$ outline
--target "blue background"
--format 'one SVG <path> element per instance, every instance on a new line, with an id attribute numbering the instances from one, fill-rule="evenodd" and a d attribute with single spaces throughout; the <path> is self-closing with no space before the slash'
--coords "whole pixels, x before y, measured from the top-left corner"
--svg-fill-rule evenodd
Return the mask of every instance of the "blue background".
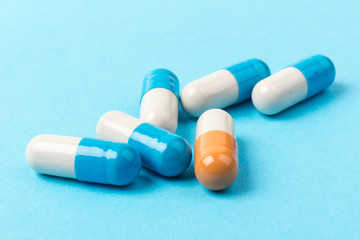
<path id="1" fill-rule="evenodd" d="M 30 1 L 0 1 L 0 133 L 1 137 L 0 194 L 0 239 L 131 239 L 135 238 L 162 239 L 360 239 L 360 91 L 360 14 L 360 1 L 353 1 L 197 1 Z M 335 64 L 337 71 L 335 83 L 326 91 L 276 116 L 268 117 L 256 112 L 250 100 L 226 110 L 234 117 L 240 152 L 240 174 L 233 187 L 216 194 L 205 189 L 195 180 L 192 166 L 180 177 L 168 180 L 143 169 L 134 183 L 126 187 L 116 187 L 85 183 L 67 179 L 38 175 L 27 165 L 24 154 L 27 143 L 37 134 L 46 133 L 75 136 L 95 137 L 95 126 L 100 116 L 109 110 L 120 110 L 138 117 L 142 80 L 146 73 L 155 68 L 169 68 L 178 75 L 182 89 L 186 83 L 226 66 L 254 57 L 265 60 L 273 73 L 310 55 L 319 53 L 329 56 Z M 177 133 L 184 136 L 193 146 L 196 120 L 181 113 Z"/>

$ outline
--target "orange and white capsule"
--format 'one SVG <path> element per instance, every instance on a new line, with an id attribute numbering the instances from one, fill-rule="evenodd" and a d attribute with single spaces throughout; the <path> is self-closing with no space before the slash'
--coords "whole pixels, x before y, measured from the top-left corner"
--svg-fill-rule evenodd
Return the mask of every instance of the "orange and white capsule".
<path id="1" fill-rule="evenodd" d="M 194 164 L 196 177 L 203 186 L 211 190 L 223 190 L 230 186 L 235 180 L 238 174 L 238 162 L 237 143 L 234 134 L 234 123 L 232 117 L 226 112 L 220 109 L 212 109 L 203 113 L 198 120 L 196 128 L 196 139 L 194 149 Z"/>

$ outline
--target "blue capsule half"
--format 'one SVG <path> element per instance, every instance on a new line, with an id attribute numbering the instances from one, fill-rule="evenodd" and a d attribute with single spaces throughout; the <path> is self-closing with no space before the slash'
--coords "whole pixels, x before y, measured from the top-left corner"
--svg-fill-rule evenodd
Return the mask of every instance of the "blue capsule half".
<path id="1" fill-rule="evenodd" d="M 31 140 L 27 147 L 26 154 L 26 158 L 30 166 L 37 172 L 50 175 L 69 178 L 74 178 L 81 181 L 117 185 L 122 186 L 133 182 L 138 175 L 141 168 L 141 159 L 139 153 L 132 147 L 126 144 L 87 138 L 82 138 L 54 135 L 43 134 L 37 136 Z"/>
<path id="2" fill-rule="evenodd" d="M 185 139 L 170 132 L 147 123 L 142 123 L 132 133 L 127 143 L 132 146 L 140 153 L 143 162 L 143 166 L 167 177 L 173 177 L 181 174 L 189 167 L 192 156 L 192 152 L 191 148 Z"/>

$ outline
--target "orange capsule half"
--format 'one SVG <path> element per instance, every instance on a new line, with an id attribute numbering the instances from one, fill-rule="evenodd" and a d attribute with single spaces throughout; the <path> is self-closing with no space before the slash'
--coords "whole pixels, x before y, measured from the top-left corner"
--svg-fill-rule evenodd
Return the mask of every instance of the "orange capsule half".
<path id="1" fill-rule="evenodd" d="M 212 109 L 203 113 L 198 120 L 196 130 L 196 139 L 194 149 L 194 164 L 196 177 L 203 186 L 211 190 L 222 190 L 227 188 L 236 180 L 238 173 L 238 160 L 237 143 L 234 134 L 234 123 L 232 117 L 226 112 L 220 109 Z"/>

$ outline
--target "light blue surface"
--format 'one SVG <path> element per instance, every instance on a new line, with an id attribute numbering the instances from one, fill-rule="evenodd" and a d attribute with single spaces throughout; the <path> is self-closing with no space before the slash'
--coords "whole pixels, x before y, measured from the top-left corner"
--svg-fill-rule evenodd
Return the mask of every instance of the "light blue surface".
<path id="1" fill-rule="evenodd" d="M 0 1 L 0 100 L 1 122 L 0 231 L 0 239 L 243 239 L 360 239 L 360 111 L 359 107 L 360 97 L 360 29 L 360 4 L 359 0 L 349 1 L 202 1 L 32 1 Z M 138 179 L 129 187 L 114 187 L 38 175 L 27 165 L 24 154 L 27 143 L 37 134 L 48 133 L 75 136 L 96 136 L 95 129 L 98 118 L 108 111 L 117 109 L 138 117 L 142 80 L 147 72 L 156 68 L 169 68 L 179 77 L 181 88 L 187 83 L 225 66 L 250 58 L 262 59 L 268 64 L 272 72 L 276 72 L 291 64 L 314 54 L 323 54 L 333 60 L 337 71 L 336 81 L 328 90 L 276 116 L 266 117 L 257 112 L 249 100 L 226 110 L 234 117 L 239 145 L 240 173 L 235 185 L 220 194 L 207 191 L 195 180 L 192 167 L 180 177 L 173 179 L 164 178 L 143 169 Z M 184 136 L 193 146 L 196 120 L 182 114 L 177 133 Z"/>
<path id="2" fill-rule="evenodd" d="M 74 167 L 76 178 L 81 181 L 118 185 L 122 186 L 130 183 L 134 181 L 140 172 L 142 164 L 140 155 L 135 149 L 127 144 L 105 141 L 97 139 L 83 138 L 80 142 L 76 152 Z"/>
<path id="3" fill-rule="evenodd" d="M 258 82 L 269 76 L 271 72 L 267 64 L 260 60 L 256 59 L 251 59 L 244 61 L 226 68 L 235 78 L 238 84 L 239 89 L 238 98 L 235 103 L 236 104 L 241 102 L 247 99 L 251 98 L 251 94 L 254 87 Z"/>

